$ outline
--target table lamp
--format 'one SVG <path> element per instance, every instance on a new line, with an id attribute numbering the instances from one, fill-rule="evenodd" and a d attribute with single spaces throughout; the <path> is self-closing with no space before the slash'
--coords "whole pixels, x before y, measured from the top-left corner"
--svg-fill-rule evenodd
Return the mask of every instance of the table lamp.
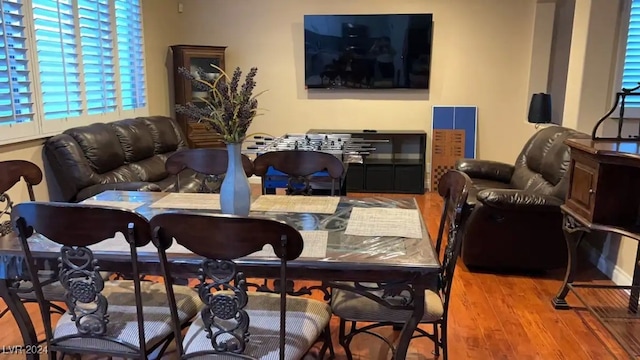
<path id="1" fill-rule="evenodd" d="M 531 98 L 528 115 L 528 122 L 538 124 L 551 123 L 551 119 L 552 115 L 551 110 L 551 98 L 550 94 L 544 93 L 534 93 Z"/>

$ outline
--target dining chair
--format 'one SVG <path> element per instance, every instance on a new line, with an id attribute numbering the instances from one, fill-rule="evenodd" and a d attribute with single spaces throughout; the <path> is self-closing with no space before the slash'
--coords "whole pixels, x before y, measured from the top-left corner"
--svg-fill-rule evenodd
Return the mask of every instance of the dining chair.
<path id="1" fill-rule="evenodd" d="M 40 184 L 43 178 L 43 174 L 40 168 L 35 164 L 31 162 L 23 160 L 10 160 L 6 161 L 0 161 L 0 197 L 0 219 L 4 216 L 10 216 L 13 206 L 13 202 L 7 192 L 22 180 L 24 181 L 28 195 L 30 201 L 35 201 L 34 186 Z M 52 273 L 42 271 L 39 275 L 42 282 L 46 284 L 44 287 L 45 297 L 49 302 L 48 308 L 54 313 L 62 314 L 66 310 L 52 302 L 64 302 L 64 295 L 62 289 L 56 281 L 51 277 Z M 35 302 L 35 295 L 32 290 L 32 283 L 29 281 L 20 281 L 14 288 L 19 298 L 26 303 Z M 0 221 L 0 237 L 10 235 L 13 231 L 11 221 L 8 217 L 6 221 Z M 9 312 L 8 306 L 0 312 L 0 318 Z"/>
<path id="2" fill-rule="evenodd" d="M 145 218 L 132 210 L 83 204 L 35 202 L 27 202 L 14 205 L 12 219 L 25 254 L 27 267 L 33 281 L 34 291 L 42 313 L 48 351 L 50 358 L 57 358 L 55 354 L 95 354 L 147 360 L 148 355 L 156 351 L 161 355 L 173 337 L 172 318 L 166 303 L 165 285 L 141 281 L 139 277 L 137 248 L 148 244 L 151 238 L 149 224 Z M 45 310 L 46 301 L 41 283 L 36 275 L 41 265 L 30 248 L 29 238 L 36 233 L 61 246 L 58 261 L 58 280 L 64 289 L 67 312 L 53 325 Z M 100 274 L 100 259 L 95 257 L 91 246 L 110 238 L 121 239 L 130 252 L 132 280 L 124 281 L 105 281 Z M 185 327 L 197 312 L 198 294 L 188 287 L 176 286 L 171 289 L 177 300 L 177 322 Z"/>
<path id="3" fill-rule="evenodd" d="M 259 155 L 254 159 L 254 174 L 262 178 L 262 193 L 266 194 L 265 181 L 269 167 L 288 175 L 286 193 L 289 195 L 313 195 L 313 190 L 311 184 L 311 175 L 323 171 L 327 171 L 331 180 L 330 194 L 335 196 L 336 184 L 338 184 L 337 188 L 340 189 L 341 180 L 345 170 L 341 160 L 331 154 L 319 151 L 303 150 L 283 150 L 267 152 Z M 316 177 L 312 181 L 317 182 L 322 179 Z"/>
<path id="4" fill-rule="evenodd" d="M 314 343 L 324 334 L 324 343 L 321 353 L 331 346 L 329 323 L 331 316 L 329 305 L 317 300 L 287 295 L 284 286 L 276 293 L 248 292 L 245 274 L 239 269 L 235 260 L 261 250 L 268 244 L 279 261 L 279 275 L 282 283 L 286 283 L 287 263 L 299 257 L 304 245 L 301 233 L 285 223 L 263 218 L 250 218 L 221 215 L 182 213 L 165 213 L 154 216 L 150 221 L 154 243 L 158 249 L 161 270 L 166 284 L 169 305 L 175 324 L 179 324 L 175 298 L 171 286 L 173 279 L 167 254 L 175 243 L 204 258 L 200 266 L 198 292 L 203 305 L 198 316 L 183 337 L 179 327 L 174 325 L 176 346 L 180 359 L 215 355 L 229 355 L 242 358 L 257 359 L 302 359 Z"/>
<path id="5" fill-rule="evenodd" d="M 438 188 L 438 192 L 443 198 L 444 205 L 436 245 L 442 244 L 445 233 L 444 229 L 448 229 L 447 241 L 441 261 L 442 266 L 438 276 L 438 282 L 436 288 L 425 292 L 425 310 L 420 324 L 433 324 L 433 333 L 429 333 L 418 327 L 412 338 L 426 337 L 434 341 L 435 347 L 434 355 L 439 355 L 441 348 L 444 360 L 448 357 L 447 344 L 447 325 L 449 302 L 456 263 L 460 252 L 464 226 L 471 209 L 466 200 L 471 186 L 471 180 L 467 175 L 459 171 L 452 170 L 442 176 Z M 386 342 L 390 347 L 395 356 L 395 347 L 391 341 L 371 330 L 384 326 L 399 326 L 399 319 L 410 319 L 412 310 L 404 310 L 392 309 L 389 305 L 400 305 L 409 302 L 405 295 L 387 297 L 384 302 L 377 302 L 370 298 L 349 290 L 333 288 L 331 304 L 333 314 L 337 315 L 340 319 L 339 342 L 344 348 L 349 360 L 353 359 L 349 346 L 354 336 L 363 333 L 373 335 Z M 357 328 L 357 324 L 361 322 L 374 323 Z M 384 297 L 382 292 L 375 292 L 376 296 Z M 347 323 L 351 324 L 347 333 Z"/>
<path id="6" fill-rule="evenodd" d="M 197 149 L 187 149 L 175 152 L 166 159 L 165 167 L 168 173 L 175 176 L 176 180 L 175 188 L 178 192 L 180 188 L 180 179 L 179 175 L 184 169 L 189 169 L 199 174 L 205 175 L 197 192 L 219 192 L 222 181 L 227 170 L 228 158 L 228 154 L 226 149 L 210 148 L 201 148 Z M 242 154 L 242 163 L 246 176 L 249 177 L 253 175 L 253 163 L 246 155 Z"/>
<path id="7" fill-rule="evenodd" d="M 8 161 L 0 161 L 0 174 L 3 174 L 0 178 L 0 207 L 3 202 L 5 207 L 0 210 L 0 218 L 5 215 L 10 215 L 11 209 L 13 204 L 7 192 L 14 186 L 23 179 L 26 185 L 29 198 L 31 201 L 35 201 L 35 197 L 33 189 L 34 186 L 40 184 L 43 178 L 43 174 L 41 170 L 38 166 L 31 162 L 23 160 L 10 160 Z M 0 221 L 0 237 L 7 235 L 12 231 L 11 221 L 8 219 L 4 221 Z"/>

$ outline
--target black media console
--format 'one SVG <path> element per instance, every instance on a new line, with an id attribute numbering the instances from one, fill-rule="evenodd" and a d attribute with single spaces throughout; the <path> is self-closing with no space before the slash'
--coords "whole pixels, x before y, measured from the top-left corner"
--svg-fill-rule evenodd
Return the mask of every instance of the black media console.
<path id="1" fill-rule="evenodd" d="M 356 130 L 334 129 L 310 129 L 307 133 L 313 134 L 317 133 L 334 134 L 349 134 L 353 137 L 369 140 L 388 140 L 388 142 L 378 142 L 370 144 L 377 150 L 365 156 L 363 164 L 349 164 L 346 179 L 346 190 L 353 192 L 404 193 L 419 194 L 425 193 L 425 177 L 426 131 L 410 130 L 405 131 L 395 130 Z"/>

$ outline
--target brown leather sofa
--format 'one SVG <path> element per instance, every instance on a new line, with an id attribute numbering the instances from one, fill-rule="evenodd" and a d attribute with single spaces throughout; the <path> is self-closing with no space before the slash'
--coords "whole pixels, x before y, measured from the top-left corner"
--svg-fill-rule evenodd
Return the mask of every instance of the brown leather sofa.
<path id="1" fill-rule="evenodd" d="M 514 165 L 493 161 L 470 159 L 462 159 L 457 162 L 456 169 L 463 171 L 472 178 L 474 187 L 469 194 L 469 200 L 474 206 L 466 226 L 461 255 L 466 266 L 471 269 L 483 269 L 495 271 L 542 271 L 566 266 L 567 258 L 567 248 L 562 229 L 562 215 L 559 207 L 563 203 L 568 189 L 570 150 L 563 142 L 566 138 L 581 138 L 589 135 L 559 126 L 550 126 L 539 131 L 530 138 L 517 158 Z"/>
<path id="2" fill-rule="evenodd" d="M 185 137 L 175 120 L 161 116 L 127 119 L 111 123 L 98 123 L 70 129 L 47 140 L 44 146 L 44 152 L 48 172 L 54 177 L 48 176 L 48 182 L 54 181 L 58 191 L 52 191 L 52 200 L 74 202 L 83 200 L 106 190 L 175 191 L 175 176 L 168 174 L 165 168 L 165 160 L 175 152 L 187 148 Z M 201 180 L 192 170 L 185 170 L 180 175 L 180 192 L 196 192 Z"/>

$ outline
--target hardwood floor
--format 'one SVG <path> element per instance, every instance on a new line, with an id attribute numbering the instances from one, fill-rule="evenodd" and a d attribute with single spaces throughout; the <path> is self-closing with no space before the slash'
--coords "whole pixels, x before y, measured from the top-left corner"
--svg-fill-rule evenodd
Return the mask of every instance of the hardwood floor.
<path id="1" fill-rule="evenodd" d="M 481 360 L 498 359 L 513 360 L 535 359 L 548 360 L 552 359 L 601 360 L 629 358 L 617 343 L 580 304 L 574 295 L 570 294 L 567 299 L 570 305 L 577 306 L 569 311 L 554 310 L 550 302 L 562 282 L 564 269 L 541 276 L 471 273 L 459 260 L 454 280 L 449 321 L 449 352 L 451 360 L 477 359 Z M 383 343 L 370 335 L 358 335 L 352 344 L 354 359 L 387 359 L 390 355 Z M 429 193 L 416 197 L 430 232 L 434 237 L 438 225 L 441 202 L 437 194 Z M 13 318 L 9 314 L 0 319 L 0 344 L 7 346 L 19 344 L 21 339 Z M 417 339 L 411 343 L 410 359 L 436 359 L 432 354 L 433 343 L 425 339 Z M 591 266 L 582 266 L 580 277 L 586 279 L 593 278 L 600 282 L 611 283 L 605 277 Z M 334 318 L 331 323 L 337 359 L 347 359 L 337 341 L 338 321 Z M 36 320 L 39 337 L 43 336 L 42 325 L 36 305 L 31 304 L 27 307 Z M 395 340 L 398 334 L 389 329 L 379 332 Z M 400 197 L 404 195 L 356 194 L 363 197 L 372 196 Z M 24 355 L 4 355 L 1 359 L 24 359 Z M 170 352 L 162 359 L 173 359 L 175 354 Z"/>

